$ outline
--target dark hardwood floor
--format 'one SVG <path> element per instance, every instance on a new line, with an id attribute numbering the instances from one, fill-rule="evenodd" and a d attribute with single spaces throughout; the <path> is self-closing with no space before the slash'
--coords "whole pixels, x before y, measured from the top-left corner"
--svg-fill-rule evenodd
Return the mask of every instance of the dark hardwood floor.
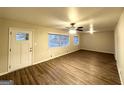
<path id="1" fill-rule="evenodd" d="M 114 55 L 110 54 L 94 52 L 82 50 L 76 52 L 74 52 L 70 54 L 59 57 L 46 62 L 41 63 L 36 65 L 21 69 L 11 73 L 4 75 L 0 77 L 0 80 L 13 80 L 14 82 L 14 84 L 24 84 L 28 85 L 32 84 L 50 85 L 56 85 L 54 84 L 61 85 L 79 84 L 94 85 L 92 84 L 99 85 L 116 85 L 120 84 L 120 81 L 117 69 L 116 64 L 114 57 Z"/>

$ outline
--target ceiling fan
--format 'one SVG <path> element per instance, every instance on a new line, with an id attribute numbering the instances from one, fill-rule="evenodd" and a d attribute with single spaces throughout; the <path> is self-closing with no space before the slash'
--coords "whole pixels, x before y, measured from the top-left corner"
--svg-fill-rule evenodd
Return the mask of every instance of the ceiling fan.
<path id="1" fill-rule="evenodd" d="M 75 30 L 76 31 L 83 31 L 83 27 L 82 26 L 78 27 L 75 27 L 75 24 L 77 23 L 71 23 L 71 25 L 70 23 L 71 27 L 65 27 L 70 31 L 74 30 L 73 31 Z"/>
<path id="2" fill-rule="evenodd" d="M 71 25 L 70 23 L 71 27 L 66 27 L 69 31 L 69 33 L 74 34 L 78 31 L 79 31 L 81 32 L 85 30 L 83 28 L 85 27 L 79 26 L 80 27 L 75 27 L 75 24 L 77 23 L 71 23 Z M 94 29 L 93 24 L 90 24 L 89 26 L 89 30 L 84 31 L 86 32 L 90 32 L 92 35 L 94 33 Z"/>

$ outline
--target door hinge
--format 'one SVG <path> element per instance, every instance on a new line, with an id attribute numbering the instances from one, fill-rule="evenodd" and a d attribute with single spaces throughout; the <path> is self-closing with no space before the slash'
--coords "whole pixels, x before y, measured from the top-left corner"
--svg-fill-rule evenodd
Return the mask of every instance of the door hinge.
<path id="1" fill-rule="evenodd" d="M 11 53 L 11 48 L 10 51 Z"/>
<path id="2" fill-rule="evenodd" d="M 10 35 L 12 35 L 12 32 L 10 32 Z"/>
<path id="3" fill-rule="evenodd" d="M 11 65 L 9 65 L 9 69 L 11 69 Z"/>

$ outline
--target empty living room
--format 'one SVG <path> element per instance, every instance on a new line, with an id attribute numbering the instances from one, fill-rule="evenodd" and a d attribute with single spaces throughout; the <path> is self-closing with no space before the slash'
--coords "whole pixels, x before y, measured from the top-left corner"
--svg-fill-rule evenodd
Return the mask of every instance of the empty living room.
<path id="1" fill-rule="evenodd" d="M 124 83 L 124 22 L 124 7 L 0 7 L 0 85 L 123 85 Z"/>

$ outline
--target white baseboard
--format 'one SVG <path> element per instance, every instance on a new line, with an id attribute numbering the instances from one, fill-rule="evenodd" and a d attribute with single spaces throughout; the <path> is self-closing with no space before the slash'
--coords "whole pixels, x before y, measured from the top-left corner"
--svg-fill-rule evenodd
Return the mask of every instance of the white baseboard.
<path id="1" fill-rule="evenodd" d="M 114 54 L 114 52 L 100 51 L 98 50 L 87 49 L 81 48 L 81 50 L 85 50 L 90 51 L 99 52 L 103 53 Z"/>
<path id="2" fill-rule="evenodd" d="M 119 74 L 119 75 L 121 83 L 121 85 L 124 85 L 124 83 L 122 79 L 121 71 L 117 62 L 116 60 L 117 69 Z"/>
<path id="3" fill-rule="evenodd" d="M 51 58 L 46 58 L 48 59 L 40 60 L 42 61 L 33 62 L 33 66 L 34 65 L 44 62 L 51 60 Z"/>
<path id="4" fill-rule="evenodd" d="M 10 72 L 2 72 L 4 73 L 0 73 L 0 76 L 4 75 Z"/>
<path id="5" fill-rule="evenodd" d="M 0 76 L 13 72 L 18 70 L 28 67 L 33 65 L 29 65 L 24 67 L 11 71 L 7 71 L 7 72 L 0 73 Z"/>

